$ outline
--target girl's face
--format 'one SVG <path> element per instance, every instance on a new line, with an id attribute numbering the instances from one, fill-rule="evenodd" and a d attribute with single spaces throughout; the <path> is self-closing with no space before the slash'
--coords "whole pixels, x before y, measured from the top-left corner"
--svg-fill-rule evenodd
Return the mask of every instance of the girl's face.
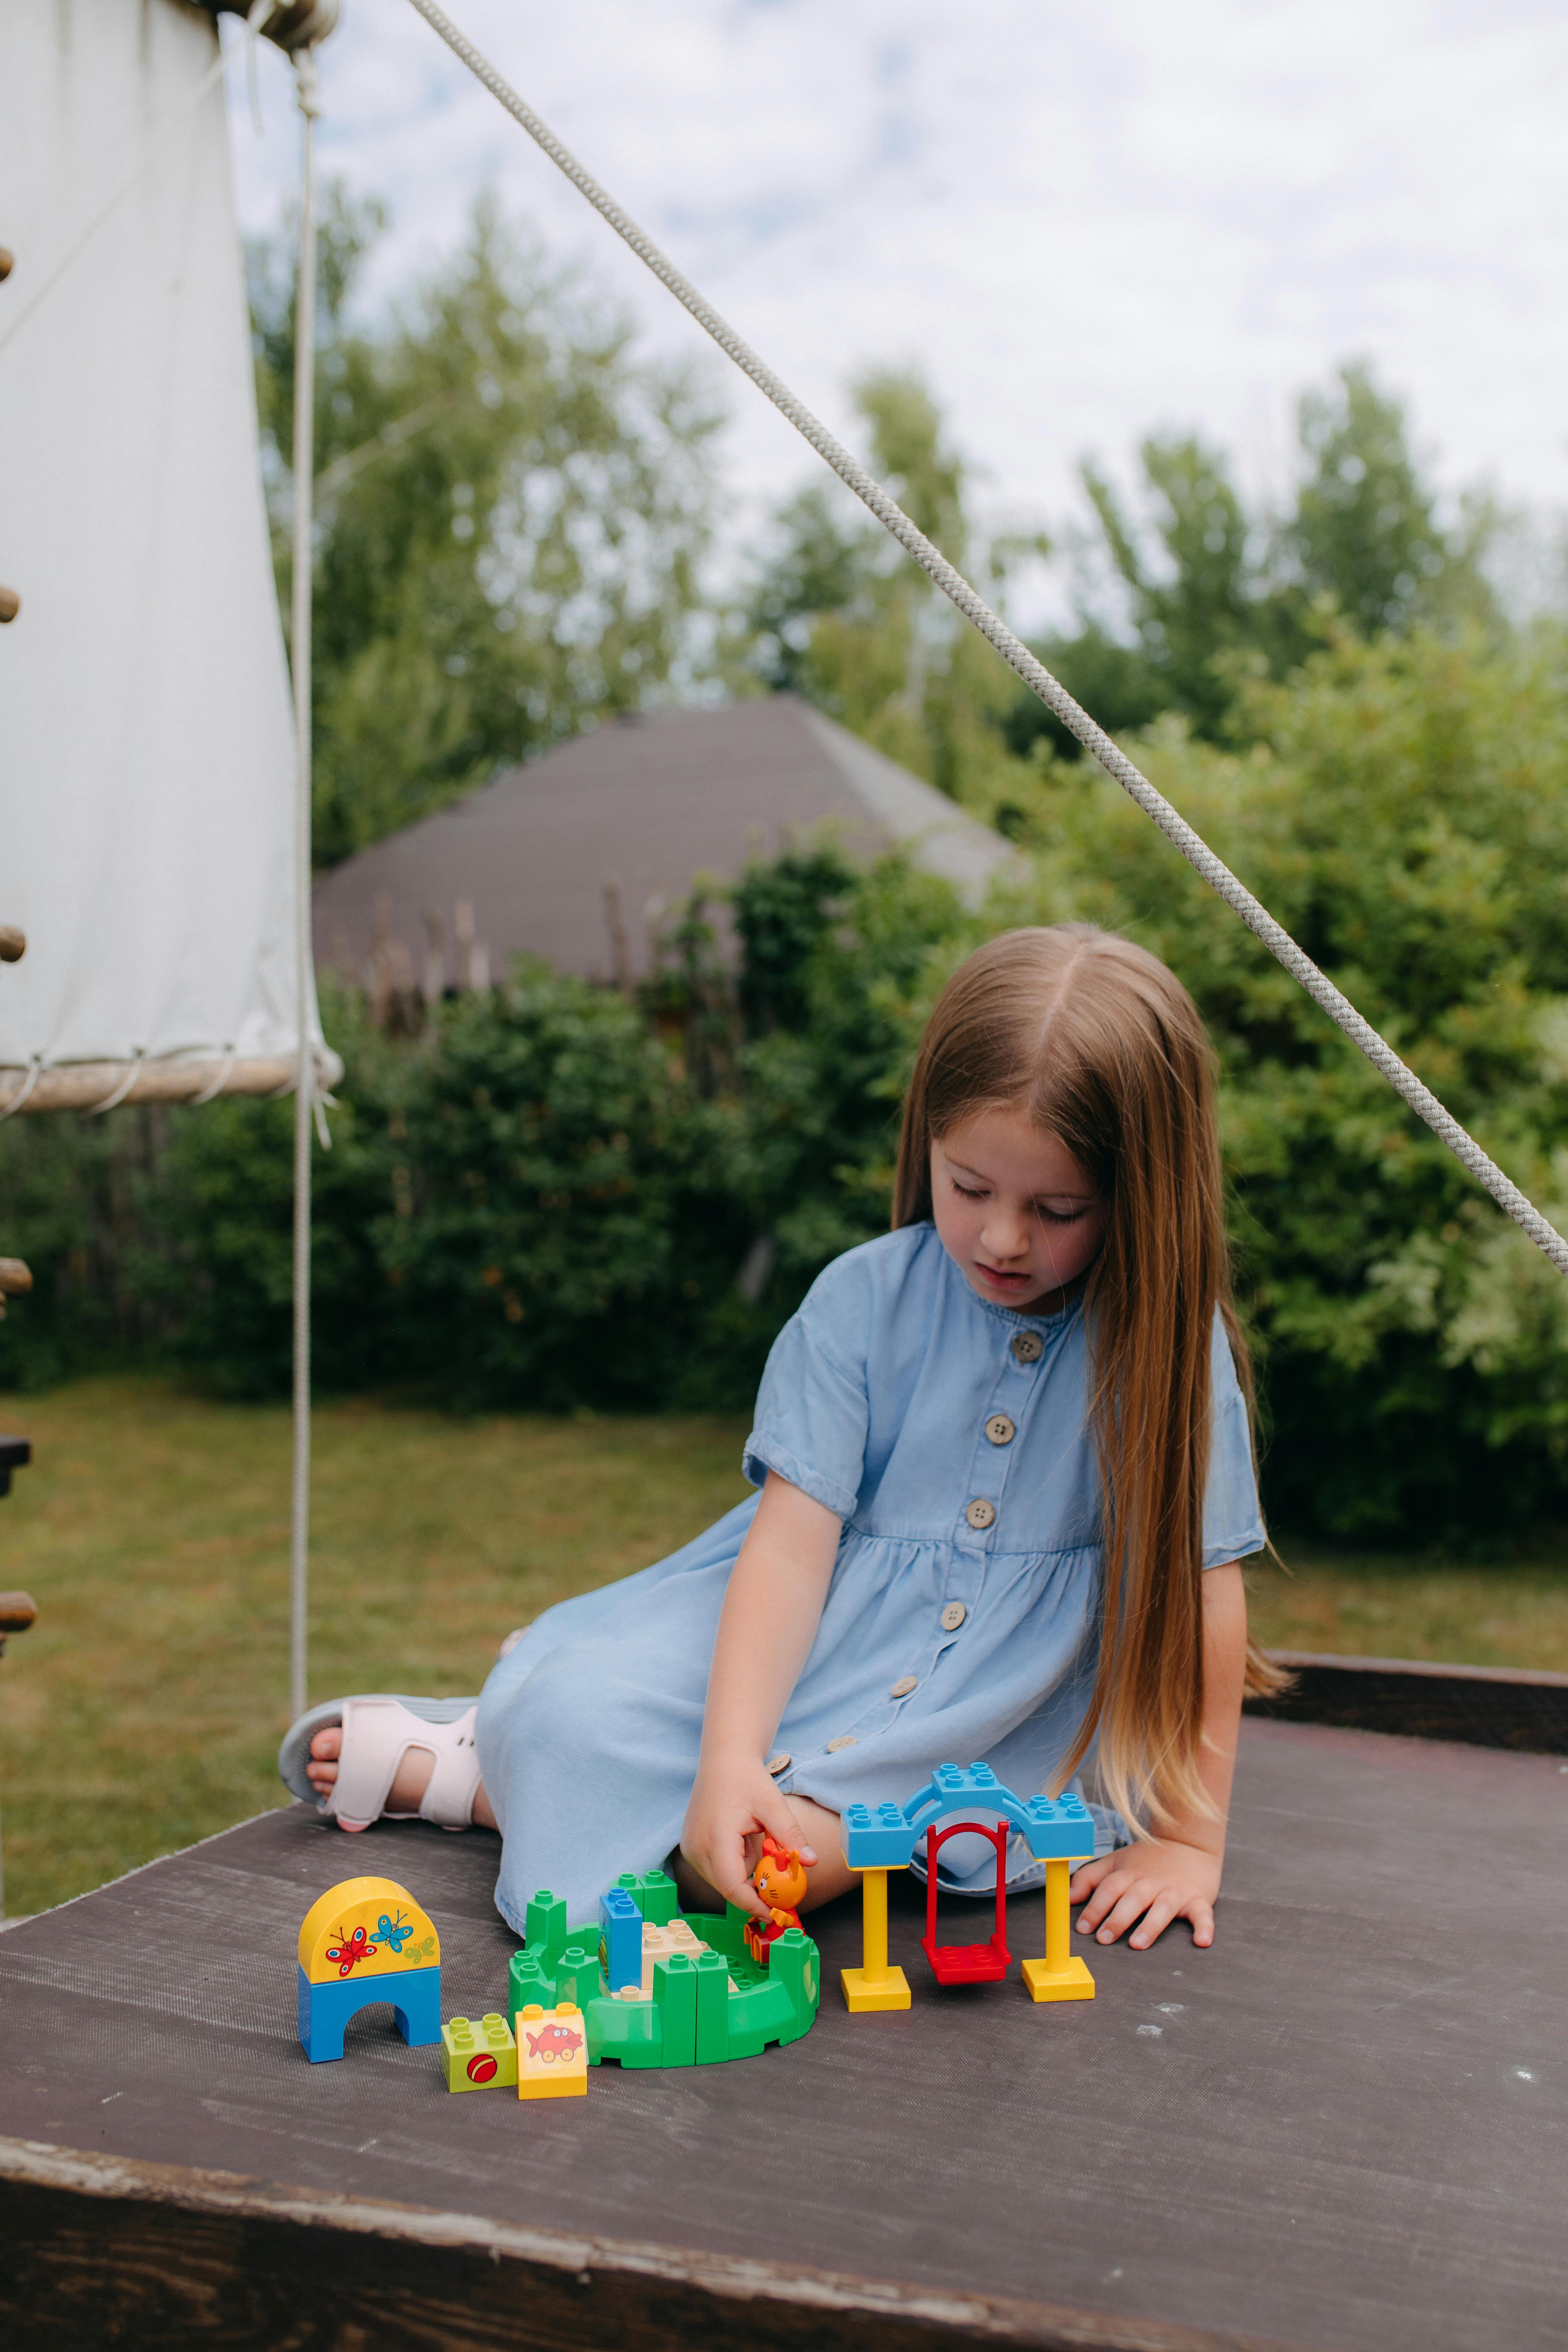
<path id="1" fill-rule="evenodd" d="M 1080 1165 L 1060 1141 L 1015 1109 L 989 1109 L 951 1129 L 931 1146 L 931 1184 L 935 1227 L 949 1254 L 980 1297 L 1024 1312 L 1049 1310 L 1060 1294 L 1089 1268 L 1102 1244 L 1107 1207 Z"/>

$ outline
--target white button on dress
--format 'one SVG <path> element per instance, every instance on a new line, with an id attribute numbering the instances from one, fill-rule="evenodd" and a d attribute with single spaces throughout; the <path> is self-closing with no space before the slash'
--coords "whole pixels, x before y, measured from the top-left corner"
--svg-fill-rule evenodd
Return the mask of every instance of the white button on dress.
<path id="1" fill-rule="evenodd" d="M 894 1699 L 900 1699 L 910 1695 L 918 1687 L 919 1678 L 913 1675 L 905 1675 L 892 1685 L 889 1696 Z"/>
<path id="2" fill-rule="evenodd" d="M 984 1425 L 985 1436 L 994 1446 L 1002 1447 L 1011 1444 L 1016 1433 L 1015 1422 L 1006 1413 L 999 1412 L 989 1417 Z"/>
<path id="3" fill-rule="evenodd" d="M 858 1743 L 855 1735 L 840 1735 L 826 1742 L 826 1753 L 836 1753 Z"/>
<path id="4" fill-rule="evenodd" d="M 771 1776 L 777 1778 L 790 1769 L 793 1759 L 789 1753 L 781 1751 L 768 1759 L 766 1769 Z"/>
<path id="5" fill-rule="evenodd" d="M 1043 1352 L 1044 1342 L 1040 1335 L 1033 1330 L 1017 1333 L 1011 1343 L 1012 1352 L 1016 1361 L 1021 1365 L 1031 1364 L 1038 1360 Z"/>
<path id="6" fill-rule="evenodd" d="M 940 1622 L 944 1631 L 951 1633 L 955 1632 L 964 1623 L 968 1613 L 966 1606 L 962 1601 L 953 1601 L 945 1605 L 941 1613 Z"/>
<path id="7" fill-rule="evenodd" d="M 969 1525 L 975 1529 L 984 1530 L 989 1528 L 994 1522 L 996 1516 L 995 1507 L 985 1498 L 975 1498 L 966 1506 L 964 1516 Z"/>

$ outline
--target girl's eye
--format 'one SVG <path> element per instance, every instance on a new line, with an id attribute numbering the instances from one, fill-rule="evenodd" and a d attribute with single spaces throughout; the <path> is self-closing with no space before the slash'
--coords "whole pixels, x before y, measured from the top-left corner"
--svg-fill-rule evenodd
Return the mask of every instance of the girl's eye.
<path id="1" fill-rule="evenodd" d="M 1037 1204 L 1037 1213 L 1043 1222 L 1058 1225 L 1069 1225 L 1077 1223 L 1088 1213 L 1090 1203 L 1084 1203 L 1066 1212 L 1058 1212 L 1041 1204 Z"/>
<path id="2" fill-rule="evenodd" d="M 953 1188 L 961 1197 L 973 1201 L 983 1200 L 987 1197 L 985 1191 L 970 1188 L 960 1183 L 956 1178 L 951 1178 Z"/>

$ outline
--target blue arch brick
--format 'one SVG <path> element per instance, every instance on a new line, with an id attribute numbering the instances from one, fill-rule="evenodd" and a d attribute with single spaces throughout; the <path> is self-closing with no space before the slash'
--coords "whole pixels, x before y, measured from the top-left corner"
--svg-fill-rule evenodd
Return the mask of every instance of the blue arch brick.
<path id="1" fill-rule="evenodd" d="M 1082 1799 L 1070 1793 L 1051 1800 L 1038 1794 L 1023 1801 L 1001 1782 L 988 1765 L 977 1762 L 967 1767 L 941 1764 L 929 1783 L 900 1806 L 888 1801 L 873 1808 L 859 1802 L 847 1806 L 841 1815 L 844 1858 L 853 1870 L 907 1867 L 918 1843 L 931 1824 L 966 1810 L 997 1814 L 1024 1836 L 1034 1859 L 1085 1860 L 1094 1853 L 1093 1821 Z"/>
<path id="2" fill-rule="evenodd" d="M 311 2063 L 342 2058 L 344 2052 L 344 2031 L 348 2022 L 366 2007 L 391 2002 L 398 2029 L 410 2048 L 441 2042 L 440 1968 L 437 1965 L 411 1970 L 387 1971 L 379 1978 L 311 1983 L 301 1968 L 298 1971 L 298 2017 L 300 2039 Z"/>

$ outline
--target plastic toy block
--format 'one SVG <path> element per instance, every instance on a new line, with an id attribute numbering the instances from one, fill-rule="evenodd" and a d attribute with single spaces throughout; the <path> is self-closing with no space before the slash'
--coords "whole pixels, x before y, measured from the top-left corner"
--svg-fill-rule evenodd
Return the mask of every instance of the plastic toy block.
<path id="1" fill-rule="evenodd" d="M 1035 2002 L 1093 2000 L 1097 1997 L 1095 1981 L 1084 1960 L 1076 1955 L 1069 1958 L 1064 1969 L 1051 1970 L 1044 1959 L 1026 1959 L 1022 1965 L 1022 1977 Z"/>
<path id="2" fill-rule="evenodd" d="M 863 1969 L 840 1970 L 840 1977 L 847 2007 L 853 2013 L 906 2011 L 911 2007 L 912 1997 L 907 1978 L 900 1967 L 891 1966 L 877 1975 Z"/>
<path id="3" fill-rule="evenodd" d="M 1048 1859 L 1047 1866 L 1046 1902 L 1047 1948 L 1044 1959 L 1025 1959 L 1022 1969 L 1024 1980 L 1035 2001 L 1094 2000 L 1096 1993 L 1095 1982 L 1084 1960 L 1070 1952 L 1070 1863 L 1065 1859 Z"/>
<path id="4" fill-rule="evenodd" d="M 305 2053 L 313 2064 L 343 2057 L 345 2027 L 360 2012 L 379 2003 L 391 2003 L 397 2029 L 409 2047 L 422 2047 L 440 2042 L 440 1969 L 435 1966 L 415 1970 L 389 1971 L 377 1979 L 312 1985 L 301 1969 L 298 1973 L 298 2032 Z"/>
<path id="5" fill-rule="evenodd" d="M 700 1952 L 696 1958 L 696 2017 L 695 2062 L 700 2064 L 721 2062 L 729 2055 L 728 2006 L 731 1986 L 725 1957 L 710 1949 Z"/>
<path id="6" fill-rule="evenodd" d="M 1005 1976 L 1011 1958 L 1006 1942 L 1006 1851 L 1010 1834 L 1005 1824 L 994 1826 L 959 1821 L 939 1829 L 933 1824 L 926 1832 L 927 1918 L 922 1946 L 938 1982 L 943 1986 L 999 1981 Z M 989 1840 L 994 1850 L 995 1926 L 991 1938 L 963 1945 L 942 1945 L 937 1942 L 938 1864 L 941 1847 L 951 1837 L 973 1833 Z"/>
<path id="7" fill-rule="evenodd" d="M 602 1989 L 597 1940 L 591 1934 L 584 1937 L 573 1937 L 563 1950 L 554 1970 L 554 2000 L 569 2000 L 584 2011 L 591 2000 L 598 1996 Z"/>
<path id="8" fill-rule="evenodd" d="M 525 1913 L 525 1945 L 548 1971 L 563 1951 L 568 1939 L 565 1902 L 547 1889 L 541 1889 L 528 1901 Z"/>
<path id="9" fill-rule="evenodd" d="M 604 1898 L 599 1925 L 569 1928 L 560 1953 L 546 1959 L 531 1944 L 510 1961 L 511 2015 L 536 2008 L 547 2024 L 573 1991 L 582 2018 L 589 2068 L 608 2062 L 634 2071 L 698 2063 L 700 1990 L 702 2063 L 743 2058 L 798 2039 L 814 2022 L 820 1998 L 820 1957 L 815 1942 L 799 1927 L 784 1930 L 757 1959 L 747 1949 L 744 1931 L 752 1913 L 727 1904 L 723 1916 L 682 1917 L 675 1908 L 665 1920 L 649 1919 L 646 1911 L 668 1907 L 675 1889 L 665 1873 L 624 1874 Z M 636 1935 L 637 1975 L 616 1988 L 608 1987 L 599 1966 L 602 1942 L 608 1959 L 605 1909 Z M 535 1909 L 531 1924 L 543 1945 L 550 1922 Z M 527 2043 L 520 2039 L 520 2081 Z"/>
<path id="10" fill-rule="evenodd" d="M 643 1918 L 630 1893 L 619 1885 L 608 1889 L 601 1899 L 599 1967 L 609 1992 L 615 1994 L 626 1985 L 640 1986 Z"/>
<path id="11" fill-rule="evenodd" d="M 643 1990 L 651 1996 L 653 1986 L 653 1971 L 657 1960 L 667 1957 L 675 1950 L 687 1948 L 685 1943 L 672 1937 L 664 1927 L 645 1924 L 643 1930 L 641 1962 L 641 1983 Z"/>
<path id="12" fill-rule="evenodd" d="M 915 1839 L 904 1810 L 889 1801 L 871 1809 L 863 1803 L 847 1805 L 841 1816 L 841 1843 L 845 1859 L 850 1869 L 868 1870 L 908 1867 Z"/>
<path id="13" fill-rule="evenodd" d="M 536 1955 L 527 1948 L 513 1954 L 509 1969 L 508 2014 L 514 2015 L 521 2009 L 532 2003 L 553 2008 L 555 1996 L 553 1973 L 547 1973 Z M 598 1976 L 595 1958 L 595 1976 Z"/>
<path id="14" fill-rule="evenodd" d="M 548 2099 L 586 2095 L 589 2053 L 584 2014 L 574 2003 L 563 2002 L 548 2011 L 539 2004 L 530 2004 L 516 2014 L 517 2087 L 520 2099 Z"/>
<path id="15" fill-rule="evenodd" d="M 862 1874 L 863 1930 L 863 1965 L 860 1969 L 841 1970 L 841 1983 L 847 2007 L 852 2013 L 907 2010 L 911 2006 L 910 1990 L 902 1969 L 889 1964 L 887 1869 L 866 1869 Z"/>
<path id="16" fill-rule="evenodd" d="M 517 2081 L 517 2049 L 513 2034 L 500 2013 L 493 2012 L 476 2021 L 456 2016 L 442 2030 L 447 2090 L 453 2094 L 484 2088 L 514 2088 Z"/>
<path id="17" fill-rule="evenodd" d="M 1026 1803 L 1000 1782 L 989 1766 L 978 1762 L 963 1768 L 949 1763 L 939 1766 L 931 1781 L 900 1809 L 912 1841 L 931 1826 L 962 1808 L 974 1805 L 999 1815 L 1025 1837 L 1035 1858 L 1086 1858 L 1093 1850 L 1093 1822 L 1081 1799 L 1065 1795 L 1054 1801 L 1032 1796 Z"/>
<path id="18" fill-rule="evenodd" d="M 301 1923 L 297 1944 L 298 1963 L 313 1983 L 350 1980 L 362 1969 L 368 1975 L 439 1964 L 439 1941 L 433 1924 L 405 1888 L 390 1879 L 365 1875 L 339 1883 L 317 1899 Z"/>
<path id="19" fill-rule="evenodd" d="M 1053 1801 L 1038 1794 L 1028 1799 L 1024 1832 L 1035 1859 L 1086 1860 L 1092 1857 L 1094 1847 L 1094 1823 L 1085 1801 L 1076 1794 L 1066 1792 Z"/>
<path id="20" fill-rule="evenodd" d="M 659 1868 L 646 1873 L 641 1882 L 640 1906 L 644 1920 L 652 1925 L 664 1926 L 675 1921 L 679 1905 L 679 1895 L 675 1881 Z"/>
<path id="21" fill-rule="evenodd" d="M 585 2011 L 590 2067 L 606 2058 L 629 2070 L 658 2068 L 664 2065 L 662 2013 L 653 1999 L 629 2001 L 606 1996 L 596 1997 Z"/>
<path id="22" fill-rule="evenodd" d="M 654 2000 L 660 2011 L 662 2022 L 662 2063 L 667 2066 L 694 2064 L 697 2053 L 698 1981 L 696 1962 L 684 1953 L 676 1953 L 656 1963 L 654 1974 Z"/>
<path id="23" fill-rule="evenodd" d="M 782 2045 L 802 2036 L 813 2022 L 820 1999 L 819 1958 L 816 1944 L 804 1929 L 791 1928 L 774 1940 L 769 1948 L 768 1990 L 777 1987 L 787 1991 L 795 2012 L 794 2026 L 780 2029 L 777 2038 Z M 740 2054 L 735 2048 L 736 2034 L 745 2021 L 739 2012 L 746 1997 L 743 1991 L 729 2002 L 731 2055 Z"/>
<path id="24" fill-rule="evenodd" d="M 311 2063 L 342 2058 L 345 2026 L 358 2012 L 378 2002 L 391 2002 L 397 2026 L 409 2046 L 426 2046 L 441 2039 L 439 1940 L 432 1922 L 405 1887 L 385 1878 L 361 1877 L 340 1883 L 313 1903 L 302 1922 L 298 1939 L 298 2026 L 300 2042 Z"/>

